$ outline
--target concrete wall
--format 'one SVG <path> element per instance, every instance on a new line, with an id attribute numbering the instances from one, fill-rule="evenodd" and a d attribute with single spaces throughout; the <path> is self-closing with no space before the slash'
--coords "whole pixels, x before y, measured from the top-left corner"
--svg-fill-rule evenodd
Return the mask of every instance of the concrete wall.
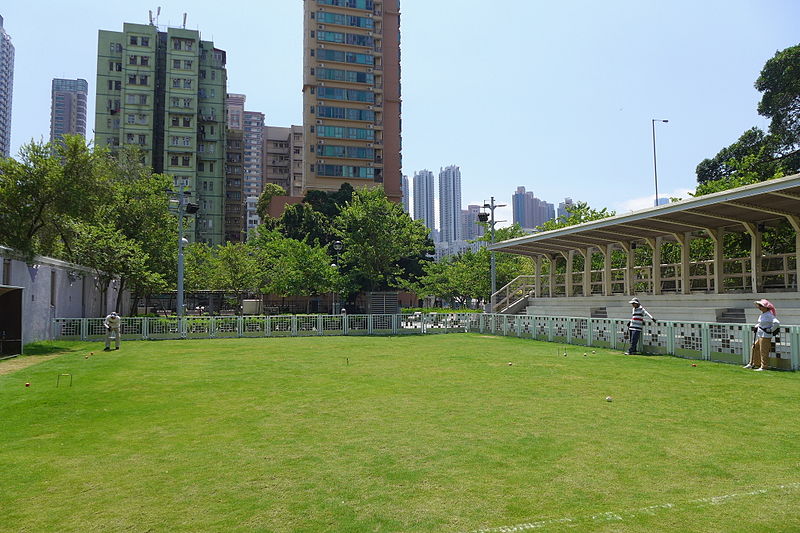
<path id="1" fill-rule="evenodd" d="M 10 249 L 0 246 L 0 284 L 23 288 L 22 304 L 23 312 L 23 343 L 51 339 L 52 319 L 56 317 L 97 317 L 104 316 L 115 306 L 117 294 L 116 282 L 112 282 L 105 301 L 96 285 L 96 278 L 89 268 L 51 258 L 36 256 L 31 265 L 14 257 Z M 125 292 L 121 304 L 121 313 L 126 312 L 130 304 L 129 295 Z"/>
<path id="2" fill-rule="evenodd" d="M 782 293 L 739 294 L 642 295 L 638 297 L 645 308 L 659 320 L 717 322 L 721 311 L 727 309 L 744 309 L 746 323 L 755 323 L 759 312 L 752 302 L 757 299 L 766 298 L 775 304 L 780 322 L 785 325 L 800 325 L 800 295 L 796 292 L 780 292 Z M 609 297 L 599 296 L 590 297 L 550 298 L 530 298 L 525 312 L 530 315 L 551 316 L 590 317 L 593 309 L 606 307 L 608 318 L 630 319 L 631 307 L 628 301 L 632 298 L 623 294 Z"/>

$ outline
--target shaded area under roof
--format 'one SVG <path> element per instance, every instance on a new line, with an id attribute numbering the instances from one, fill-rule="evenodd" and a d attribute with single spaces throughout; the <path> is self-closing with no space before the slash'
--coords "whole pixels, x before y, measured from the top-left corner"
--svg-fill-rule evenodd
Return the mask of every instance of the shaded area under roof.
<path id="1" fill-rule="evenodd" d="M 796 230 L 800 227 L 800 173 L 790 176 L 767 181 L 603 219 L 499 242 L 488 247 L 493 250 L 524 255 L 545 255 L 592 247 L 604 247 L 612 244 L 640 242 L 659 237 L 676 242 L 676 235 L 707 230 L 729 230 L 739 232 L 746 231 L 746 225 L 750 225 L 751 229 L 760 224 L 770 224 L 780 220 L 792 219 Z"/>

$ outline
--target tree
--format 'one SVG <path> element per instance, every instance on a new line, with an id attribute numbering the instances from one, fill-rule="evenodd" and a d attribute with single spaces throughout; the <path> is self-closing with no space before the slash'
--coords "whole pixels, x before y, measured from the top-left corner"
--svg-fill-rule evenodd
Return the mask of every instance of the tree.
<path id="1" fill-rule="evenodd" d="M 314 296 L 334 291 L 341 292 L 343 287 L 337 267 L 330 264 L 330 257 L 324 247 L 285 237 L 278 232 L 260 229 L 254 239 L 248 243 L 257 250 L 262 270 L 261 287 L 263 291 L 284 296 Z"/>
<path id="2" fill-rule="evenodd" d="M 800 44 L 776 53 L 774 57 L 768 60 L 755 83 L 756 89 L 764 94 L 758 105 L 758 112 L 771 120 L 768 133 L 754 127 L 744 132 L 736 142 L 718 152 L 714 158 L 703 160 L 696 168 L 698 184 L 703 185 L 713 181 L 719 182 L 712 186 L 712 192 L 744 184 L 772 179 L 800 171 Z M 707 194 L 707 188 L 695 194 Z"/>
<path id="3" fill-rule="evenodd" d="M 114 307 L 116 311 L 120 312 L 121 296 L 126 288 L 133 284 L 163 284 L 163 279 L 159 279 L 160 275 L 148 270 L 147 265 L 148 256 L 136 242 L 126 237 L 110 223 L 80 224 L 76 226 L 72 250 L 72 254 L 76 262 L 90 268 L 94 271 L 98 286 L 104 298 L 111 283 L 116 280 L 119 284 L 117 297 Z"/>
<path id="4" fill-rule="evenodd" d="M 211 264 L 213 268 L 212 273 L 213 285 L 215 289 L 227 292 L 234 293 L 240 313 L 243 312 L 243 300 L 245 293 L 254 292 L 258 289 L 261 277 L 259 263 L 251 247 L 244 243 L 234 243 L 228 242 L 223 246 L 219 246 L 214 249 L 214 254 Z"/>
<path id="5" fill-rule="evenodd" d="M 67 135 L 62 142 L 53 144 L 30 142 L 20 149 L 19 161 L 12 158 L 0 158 L 0 242 L 19 251 L 28 259 L 35 254 L 60 256 L 69 251 L 75 230 L 75 223 L 95 222 L 98 208 L 109 200 L 110 161 L 106 151 L 89 148 L 81 137 Z"/>
<path id="6" fill-rule="evenodd" d="M 411 281 L 408 269 L 400 265 L 406 259 L 421 261 L 434 252 L 428 237 L 428 230 L 420 221 L 413 221 L 400 205 L 388 200 L 382 188 L 365 188 L 355 192 L 351 201 L 341 211 L 334 221 L 335 234 L 342 240 L 344 248 L 341 257 L 343 269 L 354 285 L 365 290 L 382 290 L 407 287 Z"/>
<path id="7" fill-rule="evenodd" d="M 184 286 L 187 291 L 191 291 L 210 290 L 214 288 L 215 268 L 213 249 L 208 245 L 204 243 L 190 243 L 184 247 Z"/>
<path id="8" fill-rule="evenodd" d="M 615 215 L 616 213 L 605 208 L 599 210 L 591 208 L 586 202 L 580 201 L 574 204 L 566 206 L 567 215 L 562 215 L 555 219 L 549 220 L 536 227 L 537 231 L 548 231 L 576 225 L 596 220 L 607 218 Z"/>
<path id="9" fill-rule="evenodd" d="M 263 191 L 258 199 L 256 209 L 261 220 L 266 220 L 270 218 L 269 211 L 270 203 L 275 196 L 282 196 L 287 194 L 284 188 L 276 184 L 272 183 L 269 183 L 264 185 Z"/>

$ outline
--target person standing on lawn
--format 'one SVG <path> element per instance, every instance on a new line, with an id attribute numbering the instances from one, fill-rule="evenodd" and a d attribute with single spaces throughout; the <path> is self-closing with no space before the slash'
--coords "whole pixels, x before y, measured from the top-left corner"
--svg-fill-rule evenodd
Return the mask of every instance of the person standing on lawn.
<path id="1" fill-rule="evenodd" d="M 767 370 L 769 363 L 769 356 L 771 349 L 773 336 L 777 331 L 780 325 L 779 321 L 776 317 L 777 312 L 774 305 L 768 299 L 762 299 L 754 302 L 761 313 L 754 328 L 754 340 L 751 351 L 751 355 L 750 362 L 743 368 L 751 368 L 757 371 L 762 371 Z"/>
<path id="2" fill-rule="evenodd" d="M 654 323 L 656 320 L 640 303 L 639 299 L 634 297 L 629 302 L 632 306 L 632 314 L 628 326 L 630 341 L 630 348 L 623 354 L 628 355 L 632 355 L 637 354 L 638 346 L 644 323 L 644 316 L 647 315 Z"/>

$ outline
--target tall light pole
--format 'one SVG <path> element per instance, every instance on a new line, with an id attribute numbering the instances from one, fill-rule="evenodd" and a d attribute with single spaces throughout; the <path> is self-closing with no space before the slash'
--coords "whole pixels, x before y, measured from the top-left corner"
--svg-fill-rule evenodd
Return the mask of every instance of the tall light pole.
<path id="1" fill-rule="evenodd" d="M 656 122 L 668 123 L 669 121 L 666 119 L 651 119 L 652 130 L 653 150 L 654 170 L 655 192 L 655 204 L 656 208 L 659 204 L 658 190 L 657 169 L 656 148 L 655 125 Z"/>
<path id="2" fill-rule="evenodd" d="M 183 237 L 184 221 L 185 214 L 193 214 L 197 213 L 199 206 L 188 201 L 189 192 L 184 190 L 184 186 L 182 182 L 178 192 L 167 191 L 172 197 L 171 202 L 176 204 L 178 219 L 178 249 L 177 282 L 176 309 L 179 320 L 183 319 L 185 311 L 184 298 L 184 247 L 189 241 Z"/>
<path id="3" fill-rule="evenodd" d="M 483 208 L 485 209 L 489 209 L 490 214 L 485 213 L 480 213 L 478 217 L 481 222 L 485 222 L 489 221 L 490 233 L 490 242 L 492 245 L 495 241 L 495 226 L 496 222 L 494 213 L 496 208 L 505 207 L 507 204 L 495 204 L 495 200 L 492 196 L 489 203 L 484 203 Z M 490 305 L 493 310 L 494 303 L 494 295 L 496 291 L 496 271 L 495 252 L 491 250 L 490 257 L 490 268 L 491 284 Z"/>
<path id="4" fill-rule="evenodd" d="M 343 244 L 341 240 L 337 240 L 332 243 L 333 249 L 335 253 L 335 261 L 332 266 L 339 270 L 340 254 L 343 248 Z M 331 315 L 337 314 L 336 307 L 336 300 L 337 290 L 334 288 L 332 300 L 332 304 Z"/>

